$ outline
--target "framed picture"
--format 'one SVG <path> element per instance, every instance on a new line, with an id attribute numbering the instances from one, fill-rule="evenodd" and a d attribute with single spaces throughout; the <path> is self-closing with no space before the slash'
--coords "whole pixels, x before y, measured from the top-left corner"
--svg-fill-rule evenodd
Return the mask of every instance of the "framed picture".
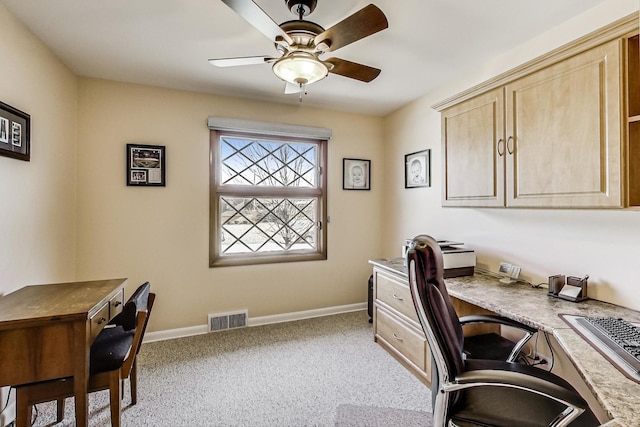
<path id="1" fill-rule="evenodd" d="M 405 188 L 428 187 L 430 186 L 430 149 L 425 150 L 405 155 Z"/>
<path id="2" fill-rule="evenodd" d="M 165 146 L 153 145 L 131 144 L 126 144 L 127 172 L 127 186 L 165 186 Z"/>
<path id="3" fill-rule="evenodd" d="M 26 161 L 30 161 L 30 115 L 8 105 L 0 102 L 0 155 L 14 158 Z"/>
<path id="4" fill-rule="evenodd" d="M 370 190 L 370 167 L 371 161 L 369 160 L 359 159 L 343 158 L 343 190 Z"/>

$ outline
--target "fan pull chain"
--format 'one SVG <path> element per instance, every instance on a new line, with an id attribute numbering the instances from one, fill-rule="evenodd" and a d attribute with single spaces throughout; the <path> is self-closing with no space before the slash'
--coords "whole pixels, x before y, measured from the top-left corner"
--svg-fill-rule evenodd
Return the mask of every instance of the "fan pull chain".
<path id="1" fill-rule="evenodd" d="M 302 83 L 299 83 L 300 90 L 299 95 L 299 103 L 302 103 L 303 97 L 303 95 L 307 95 L 306 85 Z"/>

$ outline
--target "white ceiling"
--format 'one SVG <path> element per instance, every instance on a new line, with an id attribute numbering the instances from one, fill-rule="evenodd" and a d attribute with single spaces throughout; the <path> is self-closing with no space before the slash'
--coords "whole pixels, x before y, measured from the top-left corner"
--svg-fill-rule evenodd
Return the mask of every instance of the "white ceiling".
<path id="1" fill-rule="evenodd" d="M 298 103 L 298 95 L 284 95 L 284 84 L 271 71 L 269 64 L 227 68 L 214 67 L 206 61 L 210 58 L 275 54 L 274 44 L 219 0 L 0 0 L 4 5 L 34 33 L 77 75 L 284 103 Z M 310 86 L 302 105 L 381 115 L 386 114 L 426 93 L 448 79 L 464 74 L 485 59 L 505 51 L 606 0 L 318 0 L 318 7 L 307 19 L 327 28 L 372 2 L 383 10 L 389 20 L 389 28 L 337 51 L 330 55 L 383 69 L 381 75 L 370 84 L 334 75 Z M 277 23 L 295 19 L 282 0 L 255 0 Z"/>

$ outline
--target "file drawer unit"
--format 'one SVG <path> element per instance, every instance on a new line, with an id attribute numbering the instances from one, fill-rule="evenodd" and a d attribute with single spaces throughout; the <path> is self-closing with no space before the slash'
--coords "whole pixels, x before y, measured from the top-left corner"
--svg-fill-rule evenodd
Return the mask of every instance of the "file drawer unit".
<path id="1" fill-rule="evenodd" d="M 426 384 L 430 386 L 431 380 L 431 358 L 426 338 L 419 323 L 406 278 L 375 266 L 373 270 L 374 282 L 374 305 L 373 309 L 374 327 L 374 339 L 404 366 Z"/>

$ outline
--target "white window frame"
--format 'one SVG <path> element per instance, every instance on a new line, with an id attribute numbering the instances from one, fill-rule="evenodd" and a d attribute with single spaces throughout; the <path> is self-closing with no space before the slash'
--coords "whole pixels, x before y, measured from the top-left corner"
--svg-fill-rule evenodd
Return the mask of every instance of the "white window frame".
<path id="1" fill-rule="evenodd" d="M 327 178 L 326 170 L 328 141 L 331 137 L 331 129 L 236 119 L 215 116 L 208 119 L 208 126 L 210 130 L 210 202 L 209 263 L 210 267 L 245 265 L 300 261 L 327 260 Z M 316 250 L 267 252 L 263 253 L 251 252 L 233 254 L 222 254 L 221 249 L 220 199 L 224 197 L 316 197 L 318 228 Z M 317 144 L 318 156 L 318 164 L 320 172 L 316 188 L 294 187 L 279 187 L 236 185 L 222 185 L 220 173 L 221 168 L 220 149 L 222 136 L 307 143 Z"/>

